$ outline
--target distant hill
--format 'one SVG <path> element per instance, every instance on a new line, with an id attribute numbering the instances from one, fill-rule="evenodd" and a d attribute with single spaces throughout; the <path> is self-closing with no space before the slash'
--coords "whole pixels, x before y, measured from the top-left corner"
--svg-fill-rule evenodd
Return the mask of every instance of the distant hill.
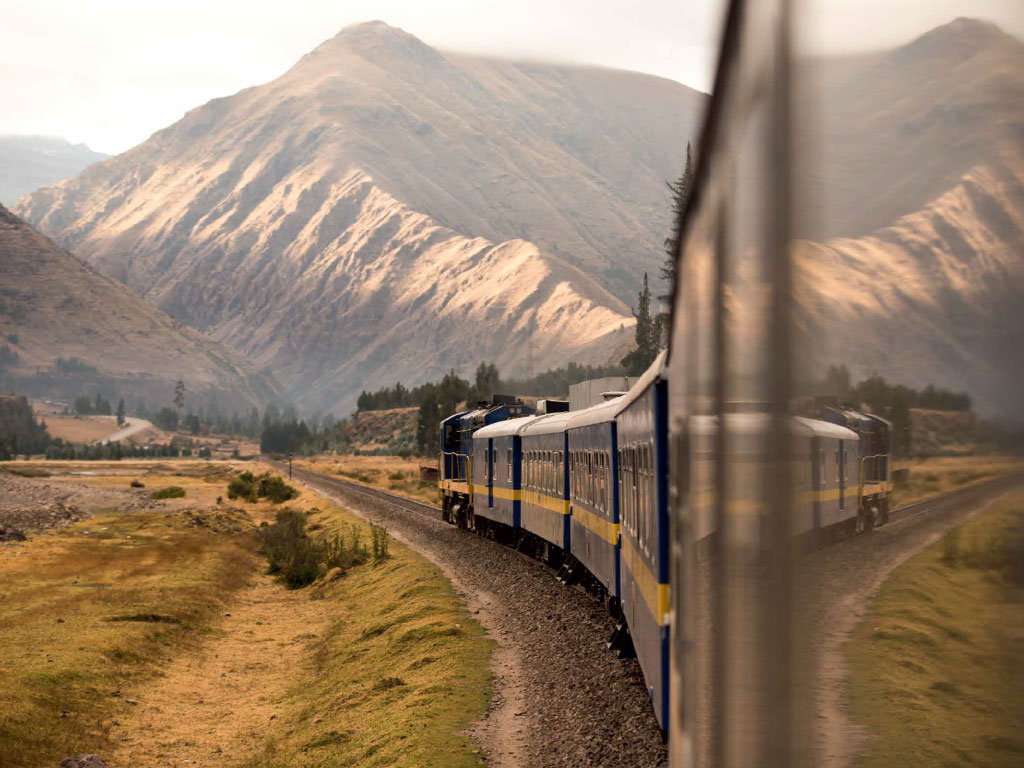
<path id="1" fill-rule="evenodd" d="M 10 206 L 22 196 L 40 187 L 52 184 L 74 176 L 91 164 L 110 156 L 92 150 L 84 144 L 73 144 L 62 138 L 56 137 L 28 135 L 1 135 L 0 140 L 0 203 Z"/>
<path id="2" fill-rule="evenodd" d="M 809 131 L 803 148 L 814 172 L 799 177 L 799 231 L 809 239 L 799 249 L 811 337 L 803 347 L 819 351 L 823 362 L 850 363 L 856 377 L 876 373 L 911 386 L 936 385 L 970 392 L 980 413 L 1024 418 L 1024 217 L 1024 44 L 988 23 L 961 18 L 893 51 L 817 68 L 823 131 Z"/>
<path id="3" fill-rule="evenodd" d="M 238 354 L 165 315 L 112 279 L 104 276 L 55 245 L 0 205 L 0 382 L 6 390 L 44 397 L 64 398 L 100 390 L 110 394 L 145 398 L 151 405 L 170 404 L 175 381 L 182 378 L 190 395 L 208 405 L 216 399 L 222 412 L 238 411 L 284 397 L 271 379 L 257 372 Z"/>
<path id="4" fill-rule="evenodd" d="M 644 270 L 656 272 L 670 225 L 668 180 L 678 177 L 706 97 L 684 86 L 654 76 L 597 68 L 493 60 L 439 52 L 399 29 L 375 21 L 343 29 L 274 81 L 201 106 L 137 147 L 58 185 L 39 190 L 20 201 L 16 211 L 67 247 L 177 318 L 242 351 L 275 375 L 308 410 L 349 411 L 359 391 L 401 381 L 409 385 L 440 377 L 452 367 L 465 376 L 483 359 L 495 360 L 508 377 L 578 361 L 601 364 L 620 357 L 632 339 L 629 308 Z"/>

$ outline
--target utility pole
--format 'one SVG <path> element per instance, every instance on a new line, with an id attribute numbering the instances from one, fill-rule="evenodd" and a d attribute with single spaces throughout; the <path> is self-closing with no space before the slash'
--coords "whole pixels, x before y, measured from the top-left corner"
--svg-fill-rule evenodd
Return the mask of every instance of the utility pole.
<path id="1" fill-rule="evenodd" d="M 288 456 L 289 466 L 289 478 L 291 481 L 292 477 L 292 467 L 293 453 L 289 452 Z"/>

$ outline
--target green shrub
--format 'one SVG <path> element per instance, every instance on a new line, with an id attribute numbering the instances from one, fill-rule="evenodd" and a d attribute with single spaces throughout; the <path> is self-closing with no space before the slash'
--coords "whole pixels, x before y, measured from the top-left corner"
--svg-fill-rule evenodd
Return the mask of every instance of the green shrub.
<path id="1" fill-rule="evenodd" d="M 283 478 L 268 472 L 255 476 L 248 470 L 235 477 L 229 482 L 227 490 L 229 499 L 241 499 L 251 502 L 255 502 L 260 498 L 267 498 L 273 503 L 278 504 L 291 499 L 298 495 L 298 490 L 284 482 Z"/>
<path id="2" fill-rule="evenodd" d="M 183 498 L 187 495 L 183 487 L 177 486 L 170 486 L 157 490 L 151 493 L 151 499 L 160 499 Z"/>
<path id="3" fill-rule="evenodd" d="M 283 478 L 278 475 L 273 475 L 268 472 L 258 477 L 257 491 L 257 495 L 262 498 L 267 498 L 273 503 L 277 504 L 292 499 L 298 495 L 298 491 L 293 487 L 284 482 Z"/>
<path id="4" fill-rule="evenodd" d="M 252 502 L 257 501 L 255 482 L 255 478 L 251 472 L 246 471 L 231 479 L 228 485 L 227 490 L 228 498 L 232 500 L 240 499 Z"/>
<path id="5" fill-rule="evenodd" d="M 329 569 L 337 568 L 344 572 L 352 567 L 368 562 L 369 554 L 362 543 L 358 526 L 351 527 L 347 538 L 341 533 L 328 537 L 311 537 L 307 525 L 307 514 L 286 507 L 277 513 L 274 524 L 258 528 L 262 551 L 268 559 L 268 573 L 278 575 L 289 589 L 301 588 L 313 582 Z M 375 543 L 375 561 L 377 548 Z"/>
<path id="6" fill-rule="evenodd" d="M 371 537 L 372 555 L 374 563 L 379 563 L 389 557 L 389 536 L 386 527 L 370 523 Z"/>

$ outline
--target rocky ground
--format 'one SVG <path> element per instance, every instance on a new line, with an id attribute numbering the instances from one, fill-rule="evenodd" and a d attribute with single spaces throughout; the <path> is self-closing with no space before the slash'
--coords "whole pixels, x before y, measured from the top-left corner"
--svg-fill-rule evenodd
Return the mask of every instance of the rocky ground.
<path id="1" fill-rule="evenodd" d="M 91 488 L 84 485 L 49 481 L 42 479 L 24 477 L 0 470 L 0 541 L 22 540 L 26 534 L 64 525 L 87 518 L 96 510 L 115 507 L 126 510 L 152 509 L 154 503 L 150 501 L 145 491 Z"/>

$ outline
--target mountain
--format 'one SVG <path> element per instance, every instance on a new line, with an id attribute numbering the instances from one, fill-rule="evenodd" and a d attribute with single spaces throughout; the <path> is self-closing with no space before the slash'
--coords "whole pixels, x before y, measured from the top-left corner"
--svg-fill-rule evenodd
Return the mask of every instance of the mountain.
<path id="1" fill-rule="evenodd" d="M 401 30 L 374 21 L 345 29 L 310 53 L 279 79 L 199 107 L 137 147 L 60 184 L 36 191 L 16 204 L 18 213 L 105 273 L 114 276 L 173 316 L 245 353 L 276 376 L 306 408 L 345 411 L 361 389 L 400 380 L 411 385 L 454 369 L 469 374 L 481 359 L 495 359 L 507 377 L 567 362 L 602 363 L 623 354 L 633 321 L 629 308 L 644 270 L 655 273 L 670 225 L 668 180 L 678 176 L 706 96 L 657 77 L 605 69 L 493 60 L 439 52 Z"/>
<path id="2" fill-rule="evenodd" d="M 1001 166 L 1006 155 L 1018 156 L 1024 147 L 1024 44 L 989 22 L 958 18 L 895 50 L 845 60 L 815 61 L 804 69 L 801 107 L 814 116 L 797 122 L 803 129 L 797 143 L 810 171 L 802 176 L 800 234 L 814 240 L 864 235 L 893 223 L 901 216 L 921 210 L 960 183 L 966 174 L 979 165 Z"/>
<path id="3" fill-rule="evenodd" d="M 242 356 L 168 317 L 118 283 L 73 257 L 0 205 L 0 350 L 0 362 L 5 388 L 37 396 L 66 398 L 100 389 L 105 393 L 144 398 L 151 404 L 170 403 L 175 382 L 182 378 L 190 397 L 203 400 L 208 407 L 215 399 L 223 410 L 229 411 L 282 399 L 280 388 L 265 376 L 258 374 Z"/>
<path id="4" fill-rule="evenodd" d="M 1024 419 L 1024 254 L 1024 44 L 988 23 L 959 18 L 896 50 L 813 69 L 812 88 L 802 94 L 804 107 L 818 102 L 821 124 L 804 135 L 808 163 L 797 189 L 802 198 L 797 228 L 806 238 L 799 250 L 804 281 L 802 300 L 808 314 L 809 348 L 817 346 L 821 363 L 848 363 L 857 375 L 877 373 L 912 386 L 933 384 L 971 392 L 981 413 Z"/>
<path id="5" fill-rule="evenodd" d="M 0 135 L 0 203 L 12 204 L 22 196 L 38 188 L 72 177 L 89 165 L 110 156 L 92 150 L 84 144 L 73 144 L 62 138 L 57 137 L 26 135 Z"/>

